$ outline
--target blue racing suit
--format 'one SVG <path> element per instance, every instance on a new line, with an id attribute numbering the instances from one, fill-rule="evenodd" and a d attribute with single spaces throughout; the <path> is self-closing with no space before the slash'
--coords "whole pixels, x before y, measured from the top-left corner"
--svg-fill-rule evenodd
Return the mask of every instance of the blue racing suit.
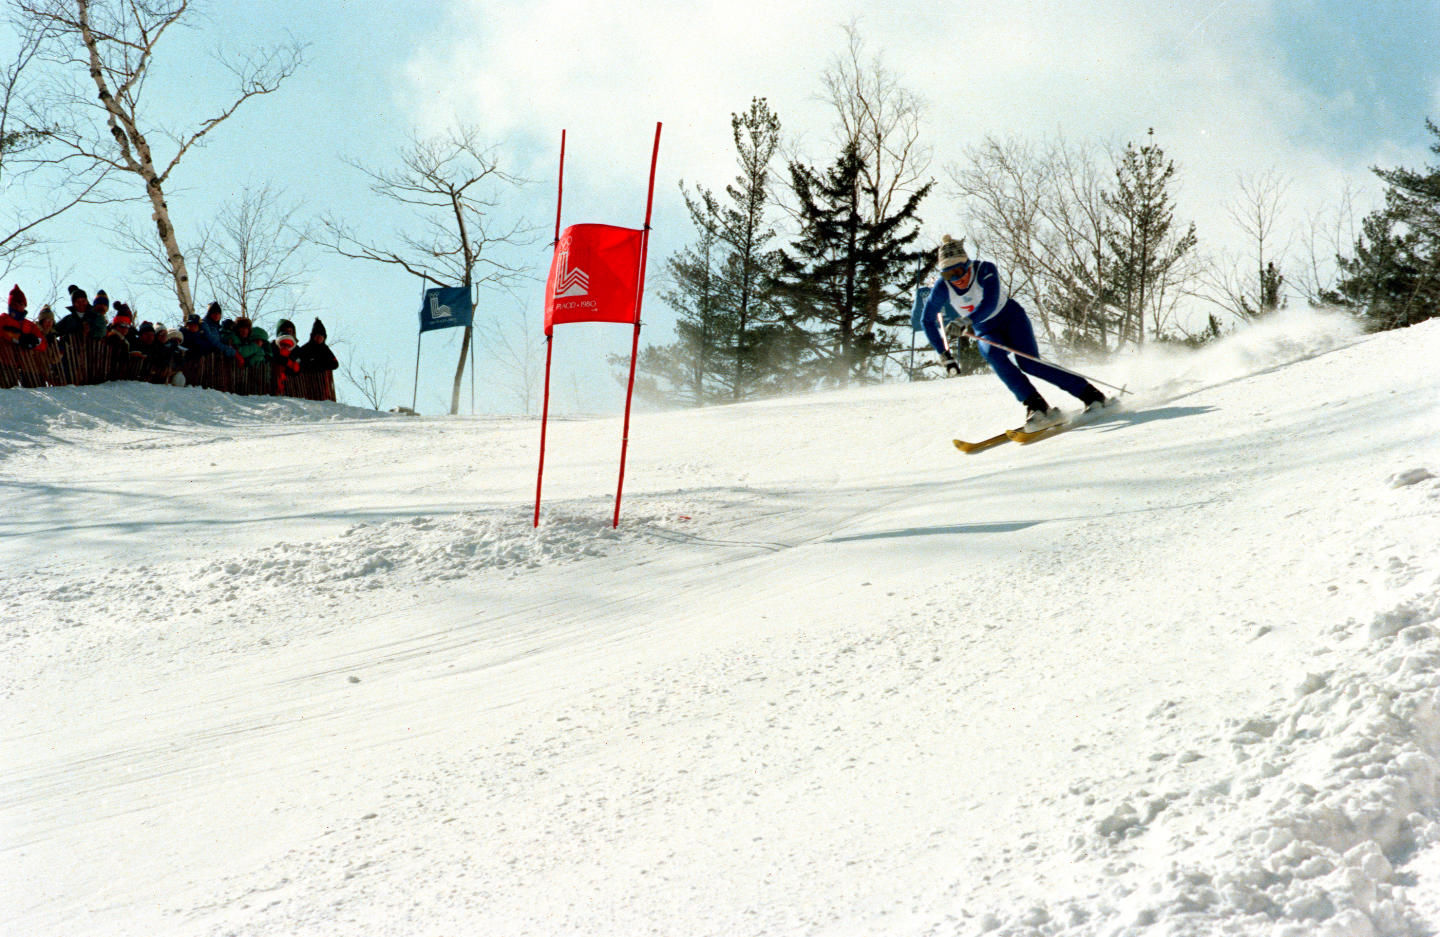
<path id="1" fill-rule="evenodd" d="M 1023 307 L 1008 295 L 993 261 L 974 261 L 973 275 L 967 289 L 959 290 L 942 277 L 933 284 L 920 317 L 929 342 L 943 358 L 951 355 L 944 337 L 944 326 L 962 317 L 978 340 L 978 349 L 996 374 L 1022 404 L 1037 392 L 1027 373 L 1055 385 L 1077 397 L 1082 397 L 1088 385 L 1086 380 L 1046 364 L 1004 351 L 988 343 L 987 339 L 1028 355 L 1039 356 L 1038 347 L 1032 326 Z"/>

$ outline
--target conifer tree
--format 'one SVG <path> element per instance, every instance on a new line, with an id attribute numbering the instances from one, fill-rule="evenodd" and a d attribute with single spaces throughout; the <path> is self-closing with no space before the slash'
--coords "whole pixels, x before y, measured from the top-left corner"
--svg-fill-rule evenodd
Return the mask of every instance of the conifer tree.
<path id="1" fill-rule="evenodd" d="M 1440 305 L 1440 164 L 1422 173 L 1402 168 L 1384 170 L 1377 168 L 1373 171 L 1387 183 L 1384 208 L 1365 217 L 1353 258 L 1339 258 L 1340 278 L 1335 289 L 1324 295 L 1324 300 L 1358 309 L 1375 331 L 1404 327 L 1434 316 Z M 1427 119 L 1426 127 L 1437 139 L 1430 149 L 1440 156 L 1440 127 Z"/>
<path id="2" fill-rule="evenodd" d="M 672 285 L 661 296 L 677 314 L 675 343 L 647 348 L 638 367 L 650 382 L 650 395 L 696 406 L 718 401 L 725 393 L 720 370 L 727 359 L 726 350 L 734 345 L 734 321 L 722 301 L 720 275 L 724 259 L 718 231 L 720 209 L 713 193 L 700 189 L 694 197 L 682 190 L 697 239 L 665 261 Z"/>
<path id="3" fill-rule="evenodd" d="M 698 185 L 684 197 L 698 240 L 666 261 L 674 285 L 663 297 L 678 314 L 676 343 L 660 348 L 647 348 L 638 365 L 644 379 L 640 386 L 651 395 L 698 405 L 745 399 L 772 392 L 789 377 L 782 350 L 785 325 L 780 320 L 772 292 L 775 231 L 769 220 L 774 210 L 770 166 L 780 145 L 780 122 L 763 97 L 756 97 L 745 112 L 732 114 L 731 125 L 739 172 L 721 195 Z"/>
<path id="4" fill-rule="evenodd" d="M 909 326 L 909 299 L 916 282 L 917 262 L 925 252 L 914 248 L 918 235 L 918 207 L 931 188 L 930 183 L 909 194 L 901 207 L 876 219 L 869 216 L 874 194 L 864 176 L 864 164 L 857 142 L 851 141 L 824 175 L 798 161 L 790 165 L 791 184 L 797 200 L 801 231 L 791 248 L 780 252 L 777 287 L 786 305 L 790 322 L 802 333 L 806 358 L 796 364 L 802 377 L 843 384 L 880 378 L 885 358 L 903 350 L 895 330 Z"/>
<path id="5" fill-rule="evenodd" d="M 1112 215 L 1107 241 L 1111 257 L 1111 268 L 1107 286 L 1111 293 L 1110 302 L 1121 310 L 1120 339 L 1144 344 L 1147 314 L 1157 337 L 1162 323 L 1167 292 L 1174 284 L 1172 276 L 1178 262 L 1197 244 L 1194 223 L 1182 234 L 1174 234 L 1174 204 L 1168 189 L 1176 169 L 1153 138 L 1153 128 L 1145 145 L 1128 144 L 1116 169 L 1116 188 L 1105 198 Z"/>

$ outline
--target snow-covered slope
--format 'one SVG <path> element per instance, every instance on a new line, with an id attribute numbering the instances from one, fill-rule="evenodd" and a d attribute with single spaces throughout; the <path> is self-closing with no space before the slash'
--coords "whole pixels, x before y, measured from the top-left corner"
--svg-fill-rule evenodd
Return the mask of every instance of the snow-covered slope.
<path id="1" fill-rule="evenodd" d="M 949 437 L 991 435 L 1020 414 L 990 376 L 635 417 L 621 526 L 610 529 L 620 426 L 612 418 L 551 423 L 542 526 L 530 527 L 539 426 L 528 420 L 402 419 L 328 405 L 238 399 L 203 390 L 131 386 L 0 392 L 0 641 L 0 932 L 33 935 L 632 935 L 1432 934 L 1440 921 L 1440 322 L 1362 339 L 1333 316 L 1297 314 L 1199 351 L 1091 366 L 1136 391 L 1123 412 L 1042 443 L 962 457 Z"/>

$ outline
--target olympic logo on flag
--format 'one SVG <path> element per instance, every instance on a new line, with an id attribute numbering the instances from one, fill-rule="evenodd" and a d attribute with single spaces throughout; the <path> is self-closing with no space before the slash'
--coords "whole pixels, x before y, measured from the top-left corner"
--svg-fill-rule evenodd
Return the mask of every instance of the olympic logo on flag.
<path id="1" fill-rule="evenodd" d="M 589 276 L 580 268 L 570 269 L 568 265 L 569 249 L 568 238 L 565 249 L 560 252 L 558 260 L 559 268 L 556 279 L 555 292 L 555 297 L 570 297 L 586 295 L 589 291 Z"/>

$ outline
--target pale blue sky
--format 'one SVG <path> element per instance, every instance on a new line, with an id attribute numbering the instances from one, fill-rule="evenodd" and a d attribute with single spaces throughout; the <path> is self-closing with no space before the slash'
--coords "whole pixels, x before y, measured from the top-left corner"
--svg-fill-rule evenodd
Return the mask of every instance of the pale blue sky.
<path id="1" fill-rule="evenodd" d="M 149 95 L 156 108 L 181 117 L 191 101 L 221 102 L 227 76 L 213 67 L 216 44 L 237 52 L 291 35 L 309 44 L 307 65 L 276 95 L 251 101 L 179 167 L 169 198 L 182 239 L 246 184 L 274 183 L 316 215 L 331 211 L 381 236 L 406 218 L 372 196 L 342 156 L 384 167 L 412 128 L 436 131 L 458 120 L 481 126 L 510 168 L 535 180 L 512 204 L 543 233 L 511 258 L 532 268 L 538 282 L 520 297 L 482 296 L 480 317 L 538 329 L 542 287 L 554 214 L 554 180 L 560 129 L 569 129 L 565 219 L 638 226 L 643 218 L 645 176 L 655 121 L 663 122 L 644 340 L 666 340 L 670 318 L 658 296 L 665 257 L 692 237 L 678 191 L 680 178 L 719 189 L 734 175 L 728 116 L 757 95 L 768 97 L 796 148 L 812 162 L 828 161 L 830 116 L 820 97 L 820 72 L 845 45 L 841 24 L 856 20 L 869 48 L 926 101 L 925 130 L 940 185 L 923 210 L 927 236 L 959 232 L 942 171 L 987 134 L 1116 141 L 1138 140 L 1149 127 L 1180 169 L 1179 216 L 1197 221 L 1202 245 L 1217 248 L 1237 238 L 1222 206 L 1235 197 L 1238 173 L 1275 170 L 1291 180 L 1288 205 L 1294 224 L 1351 184 L 1376 192 L 1368 167 L 1432 164 L 1424 120 L 1440 116 L 1440 7 L 1432 0 L 1268 0 L 1204 3 L 1173 11 L 1144 0 L 846 3 L 815 0 L 710 3 L 451 0 L 432 4 L 319 0 L 303 5 L 262 0 L 245 4 L 211 2 L 172 50 L 162 51 Z M 395 377 L 391 403 L 410 403 L 420 285 L 398 269 L 317 254 L 306 304 L 324 319 L 342 352 L 388 366 Z M 113 224 L 114 210 L 97 209 L 53 227 L 52 258 L 35 258 L 8 273 L 34 296 L 46 291 L 52 265 L 92 293 L 100 286 L 158 319 L 174 300 L 131 284 L 133 262 L 102 245 L 95 227 Z M 629 348 L 629 331 L 620 326 L 570 326 L 557 330 L 556 406 L 561 412 L 615 407 L 623 396 L 592 363 Z M 457 330 L 424 336 L 419 408 L 429 414 L 445 410 L 460 337 Z M 512 380 L 481 357 L 481 410 L 503 410 Z"/>

